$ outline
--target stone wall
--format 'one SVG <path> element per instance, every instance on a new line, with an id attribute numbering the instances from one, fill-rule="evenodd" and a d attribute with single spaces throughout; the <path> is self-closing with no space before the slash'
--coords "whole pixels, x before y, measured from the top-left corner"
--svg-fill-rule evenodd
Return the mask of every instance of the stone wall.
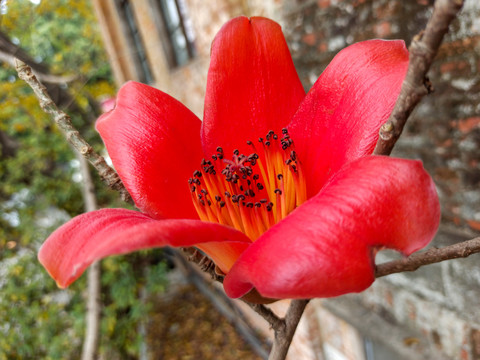
<path id="1" fill-rule="evenodd" d="M 442 228 L 434 242 L 434 246 L 443 246 L 477 236 L 480 228 L 480 4 L 477 0 L 466 0 L 465 6 L 442 46 L 429 75 L 436 91 L 423 100 L 412 116 L 394 152 L 395 156 L 421 159 L 436 183 L 442 206 Z M 351 295 L 325 301 L 321 305 L 349 322 L 366 338 L 375 338 L 378 342 L 385 343 L 402 358 L 463 359 L 480 359 L 480 261 L 478 255 L 467 259 L 450 261 L 425 267 L 413 273 L 396 274 L 377 281 L 370 289 L 359 295 Z M 431 1 L 353 0 L 346 1 L 330 0 L 306 1 L 284 1 L 284 14 L 283 27 L 299 74 L 306 89 L 310 88 L 335 54 L 341 49 L 355 42 L 373 38 L 404 39 L 408 45 L 413 35 L 423 28 L 431 12 Z M 377 263 L 395 258 L 395 254 L 388 252 L 377 257 Z M 389 337 L 384 332 L 389 326 L 401 331 Z"/>

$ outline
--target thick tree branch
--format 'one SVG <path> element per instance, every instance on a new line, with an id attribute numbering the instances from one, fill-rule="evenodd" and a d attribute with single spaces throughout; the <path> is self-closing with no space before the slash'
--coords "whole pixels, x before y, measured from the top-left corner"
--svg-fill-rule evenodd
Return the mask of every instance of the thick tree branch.
<path id="1" fill-rule="evenodd" d="M 480 253 L 480 237 L 479 237 L 442 248 L 432 248 L 423 252 L 415 253 L 406 258 L 385 263 L 376 266 L 375 276 L 378 278 L 395 273 L 410 271 L 415 271 L 420 267 L 426 265 L 459 258 L 465 258 L 476 253 Z"/>
<path id="2" fill-rule="evenodd" d="M 68 142 L 87 160 L 93 165 L 104 182 L 112 189 L 120 192 L 122 199 L 129 203 L 133 203 L 132 199 L 115 171 L 106 163 L 104 158 L 94 151 L 93 147 L 82 137 L 72 124 L 70 118 L 66 113 L 59 109 L 48 93 L 46 88 L 41 84 L 33 73 L 30 67 L 20 60 L 16 59 L 15 66 L 19 77 L 27 83 L 32 89 L 39 100 L 40 105 L 43 111 L 49 114 L 64 134 Z"/>
<path id="3" fill-rule="evenodd" d="M 434 11 L 430 19 L 427 24 L 426 29 L 415 36 L 409 48 L 410 55 L 407 73 L 402 85 L 401 91 L 391 115 L 386 123 L 381 126 L 379 133 L 379 139 L 373 154 L 382 155 L 389 155 L 402 132 L 405 124 L 409 116 L 415 107 L 425 95 L 432 91 L 432 87 L 426 75 L 440 46 L 444 36 L 448 31 L 449 25 L 463 5 L 463 0 L 436 0 L 434 7 Z"/>

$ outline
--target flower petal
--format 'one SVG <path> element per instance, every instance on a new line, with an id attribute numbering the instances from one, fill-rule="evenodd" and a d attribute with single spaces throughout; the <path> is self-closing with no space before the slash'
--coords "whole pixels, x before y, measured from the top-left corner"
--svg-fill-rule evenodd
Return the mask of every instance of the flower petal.
<path id="1" fill-rule="evenodd" d="M 359 157 L 371 154 L 377 141 L 379 128 L 388 119 L 399 93 L 408 65 L 408 52 L 403 41 L 370 40 L 352 45 L 338 53 L 310 90 L 288 128 L 293 140 L 307 180 L 308 196 L 314 196 L 331 176 L 346 163 Z"/>
<path id="2" fill-rule="evenodd" d="M 155 220 L 139 212 L 123 209 L 103 209 L 77 216 L 52 233 L 42 246 L 39 252 L 39 260 L 61 288 L 66 287 L 76 280 L 91 263 L 106 256 L 122 254 L 138 250 L 156 247 L 171 246 L 175 247 L 205 244 L 205 251 L 212 250 L 217 252 L 208 254 L 223 272 L 227 273 L 240 254 L 252 243 L 243 233 L 218 224 L 204 222 L 197 220 Z"/>
<path id="3" fill-rule="evenodd" d="M 281 298 L 299 298 L 330 297 L 365 290 L 374 281 L 374 250 L 381 246 L 395 249 L 407 255 L 427 245 L 435 234 L 439 224 L 440 210 L 437 194 L 432 180 L 419 161 L 407 160 L 376 156 L 369 156 L 348 164 L 314 197 L 293 212 L 283 221 L 274 226 L 246 250 L 225 278 L 224 287 L 230 297 L 240 297 L 254 286 L 264 297 Z"/>
<path id="4" fill-rule="evenodd" d="M 305 94 L 295 69 L 286 43 L 279 25 L 268 19 L 256 17 L 249 19 L 245 17 L 238 17 L 225 24 L 217 35 L 212 45 L 210 66 L 208 74 L 203 126 L 202 124 L 202 141 L 205 154 L 213 154 L 218 146 L 223 147 L 226 155 L 230 157 L 234 149 L 239 149 L 241 153 L 249 154 L 252 150 L 244 143 L 248 140 L 254 141 L 271 130 L 278 132 L 288 124 Z"/>
<path id="5" fill-rule="evenodd" d="M 199 165 L 203 156 L 199 136 L 201 122 L 197 117 L 179 102 L 161 91 L 146 85 L 134 82 L 128 82 L 119 90 L 115 109 L 99 118 L 96 125 L 116 169 L 138 208 L 154 218 L 198 218 L 192 203 L 188 186 L 188 179 Z"/>

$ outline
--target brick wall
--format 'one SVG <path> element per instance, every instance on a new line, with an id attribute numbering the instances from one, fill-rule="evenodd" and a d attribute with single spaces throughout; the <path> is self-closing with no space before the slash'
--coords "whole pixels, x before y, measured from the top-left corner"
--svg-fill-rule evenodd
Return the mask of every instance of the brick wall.
<path id="1" fill-rule="evenodd" d="M 442 228 L 434 242 L 434 246 L 443 246 L 476 236 L 480 228 L 480 3 L 476 0 L 466 0 L 465 6 L 442 47 L 429 74 L 435 88 L 435 93 L 425 98 L 415 111 L 394 151 L 395 156 L 422 159 L 426 168 L 435 180 L 442 205 Z M 375 338 L 377 342 L 385 343 L 402 358 L 463 359 L 480 359 L 480 261 L 478 255 L 467 259 L 450 261 L 425 267 L 413 273 L 396 274 L 378 281 L 367 291 L 359 295 L 351 295 L 312 304 L 314 308 L 325 307 L 338 316 L 347 320 L 366 338 Z M 283 27 L 297 68 L 305 88 L 310 88 L 332 58 L 339 50 L 355 42 L 373 38 L 404 39 L 408 45 L 413 35 L 423 28 L 431 12 L 430 1 L 354 0 L 345 1 L 333 0 L 303 1 L 284 1 Z M 395 258 L 395 254 L 391 252 L 379 255 L 376 263 Z M 390 336 L 383 334 L 389 328 L 400 330 Z"/>

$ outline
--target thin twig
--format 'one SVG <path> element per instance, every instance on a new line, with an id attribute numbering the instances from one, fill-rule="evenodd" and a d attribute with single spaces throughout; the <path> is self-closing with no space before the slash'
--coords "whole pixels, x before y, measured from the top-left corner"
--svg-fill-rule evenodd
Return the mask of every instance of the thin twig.
<path id="1" fill-rule="evenodd" d="M 432 91 L 432 87 L 426 75 L 440 46 L 444 36 L 448 31 L 449 25 L 463 5 L 463 0 L 437 0 L 434 6 L 434 10 L 432 16 L 428 22 L 425 30 L 415 36 L 409 48 L 410 57 L 407 73 L 402 85 L 401 91 L 391 115 L 385 124 L 382 125 L 379 132 L 379 139 L 373 154 L 380 155 L 389 155 L 402 132 L 405 124 L 410 114 L 423 97 Z"/>
<path id="2" fill-rule="evenodd" d="M 63 132 L 68 142 L 86 159 L 93 165 L 104 182 L 112 189 L 118 191 L 125 202 L 134 203 L 133 202 L 128 192 L 125 188 L 117 173 L 107 164 L 104 158 L 94 151 L 93 147 L 82 137 L 76 128 L 72 125 L 70 117 L 66 113 L 59 109 L 49 95 L 45 87 L 41 84 L 33 73 L 31 67 L 20 60 L 15 59 L 15 67 L 20 78 L 26 82 L 32 89 L 39 100 L 40 106 L 44 112 L 48 113 Z"/>
<path id="3" fill-rule="evenodd" d="M 276 329 L 278 329 L 284 326 L 284 320 L 278 317 L 272 310 L 265 306 L 261 304 L 254 304 L 247 301 L 244 301 L 246 304 L 261 316 L 270 324 L 271 328 Z"/>
<path id="4" fill-rule="evenodd" d="M 100 261 L 94 263 L 88 268 L 87 307 L 85 335 L 82 350 L 81 360 L 93 360 L 97 359 L 99 341 L 100 329 L 101 301 L 100 297 L 101 291 L 101 285 L 100 281 L 101 271 Z M 83 197 L 85 205 L 85 211 L 95 211 L 98 207 L 95 194 L 95 188 L 86 159 L 77 153 L 80 164 L 81 173 L 83 178 Z"/>
<path id="5" fill-rule="evenodd" d="M 275 328 L 275 334 L 273 346 L 268 360 L 284 360 L 286 357 L 296 329 L 309 300 L 292 300 L 290 306 L 284 319 L 282 319 L 282 324 Z"/>
<path id="6" fill-rule="evenodd" d="M 32 69 L 33 72 L 38 79 L 43 82 L 53 84 L 64 84 L 69 83 L 78 79 L 79 78 L 77 75 L 61 76 L 43 73 L 39 71 Z M 0 49 L 0 61 L 4 62 L 8 64 L 13 67 L 15 67 L 15 57 L 12 55 Z"/>
<path id="7" fill-rule="evenodd" d="M 479 237 L 452 245 L 441 248 L 432 248 L 423 252 L 415 253 L 405 259 L 396 260 L 381 264 L 376 266 L 375 276 L 378 278 L 395 273 L 417 270 L 419 267 L 448 260 L 460 258 L 465 258 L 476 253 L 480 253 L 480 237 Z"/>

